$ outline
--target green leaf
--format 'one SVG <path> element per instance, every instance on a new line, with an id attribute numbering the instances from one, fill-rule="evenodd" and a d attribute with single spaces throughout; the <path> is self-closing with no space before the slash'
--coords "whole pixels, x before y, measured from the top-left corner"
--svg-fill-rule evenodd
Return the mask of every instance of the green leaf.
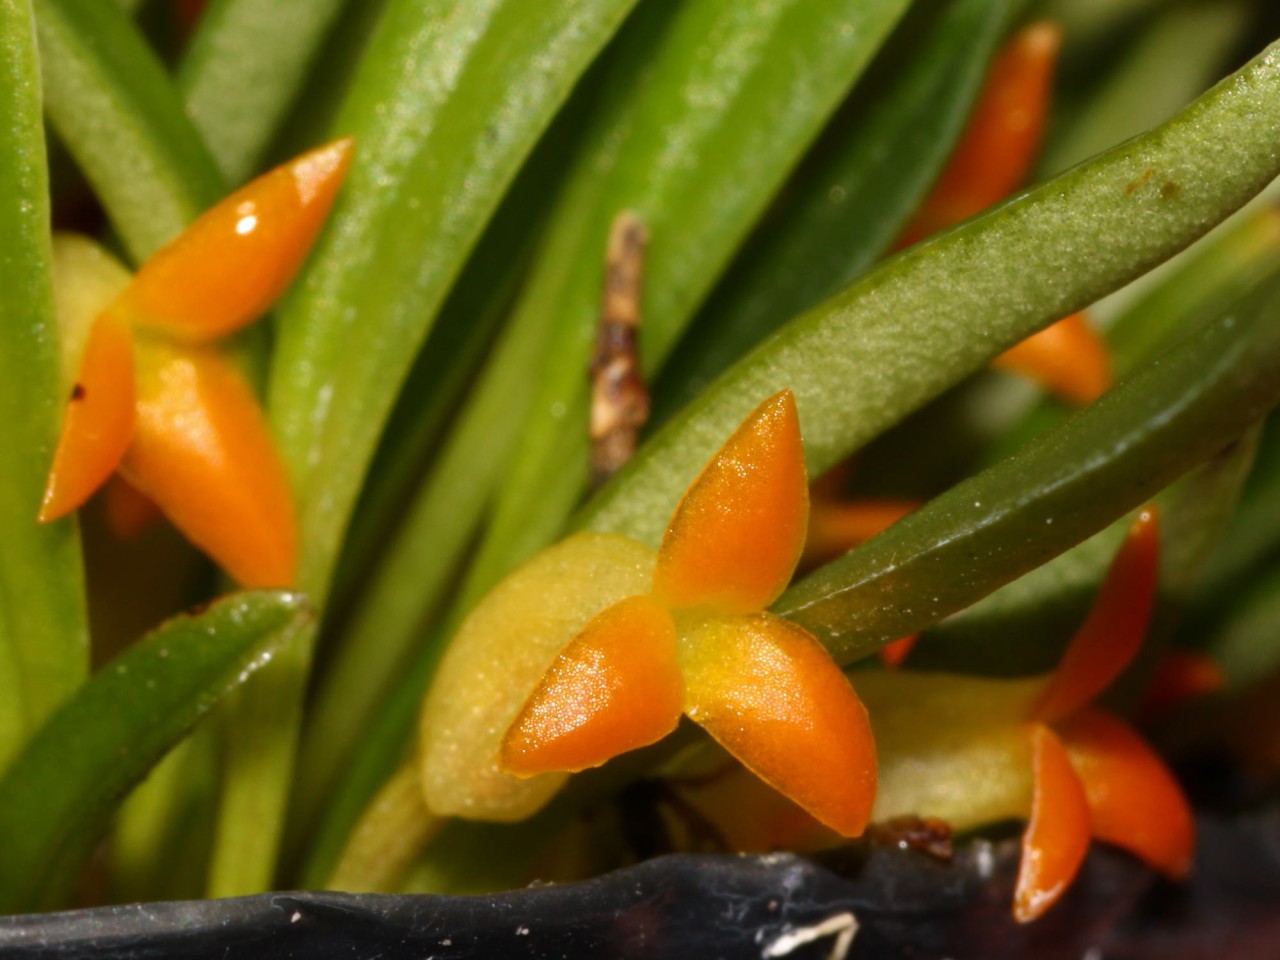
<path id="1" fill-rule="evenodd" d="M 313 597 L 324 597 L 344 530 L 382 427 L 415 355 L 470 251 L 520 166 L 585 69 L 636 0 L 610 0 L 568 5 L 550 0 L 482 0 L 461 4 L 439 0 L 392 0 L 369 46 L 337 126 L 357 139 L 356 156 L 329 228 L 281 311 L 270 393 L 272 419 L 299 498 L 301 582 Z M 253 892 L 271 885 L 287 799 L 313 637 L 306 635 L 238 701 L 210 886 L 214 895 Z"/>
<path id="2" fill-rule="evenodd" d="M 179 67 L 177 82 L 195 126 L 200 130 L 228 183 L 241 183 L 259 166 L 272 139 L 317 59 L 322 44 L 342 12 L 347 0 L 213 0 L 202 13 Z"/>
<path id="3" fill-rule="evenodd" d="M 171 620 L 100 671 L 48 721 L 0 781 L 0 846 L 5 850 L 5 868 L 0 873 L 0 912 L 20 912 L 48 908 L 62 903 L 116 802 L 222 697 L 270 659 L 273 651 L 312 617 L 299 595 L 263 592 L 237 595 L 221 600 L 201 614 Z"/>
<path id="4" fill-rule="evenodd" d="M 587 472 L 588 363 L 595 337 L 607 237 L 612 219 L 622 210 L 634 212 L 651 237 L 645 260 L 641 354 L 647 370 L 656 369 L 751 227 L 906 8 L 904 0 L 767 0 L 758 3 L 653 5 L 645 29 L 623 34 L 616 68 L 606 80 L 591 141 L 579 157 L 543 243 L 514 322 L 526 314 L 551 314 L 542 377 L 490 526 L 462 593 L 460 606 L 467 607 L 510 568 L 559 534 L 583 489 Z"/>
<path id="5" fill-rule="evenodd" d="M 811 475 L 817 475 L 1017 341 L 1125 283 L 1180 250 L 1261 190 L 1280 170 L 1275 143 L 1280 134 L 1280 47 L 1274 45 L 1165 125 L 890 260 L 836 296 L 799 317 L 721 377 L 660 432 L 589 505 L 578 525 L 621 532 L 655 544 L 678 498 L 715 449 L 765 396 L 789 387 L 797 396 Z"/>
<path id="6" fill-rule="evenodd" d="M 784 322 L 852 281 L 888 249 L 935 181 L 962 130 L 1013 4 L 1010 0 L 960 0 L 937 9 L 935 4 L 914 8 L 837 114 L 733 265 L 670 358 L 652 391 L 655 403 L 653 422 L 660 424 L 730 364 Z"/>
<path id="7" fill-rule="evenodd" d="M 142 262 L 223 193 L 221 176 L 186 114 L 169 75 L 127 14 L 117 4 L 90 0 L 35 0 L 46 110 L 53 125 L 94 188 L 135 263 Z"/>
<path id="8" fill-rule="evenodd" d="M 49 194 L 34 25 L 30 4 L 23 0 L 0 6 L 0 176 L 0 291 L 0 418 L 5 424 L 6 450 L 0 458 L 0 596 L 0 771 L 47 714 L 82 682 L 88 671 L 87 626 L 77 527 L 73 518 L 42 526 L 35 522 L 59 430 L 64 399 L 52 288 Z"/>
<path id="9" fill-rule="evenodd" d="M 824 639 L 840 662 L 851 662 L 883 643 L 918 630 L 966 606 L 1081 541 L 1145 501 L 1184 472 L 1213 456 L 1280 402 L 1280 335 L 1273 318 L 1280 305 L 1280 279 L 1274 278 L 1233 311 L 1195 333 L 1054 430 L 1031 442 L 1019 453 L 949 490 L 879 536 L 790 588 L 775 608 Z"/>

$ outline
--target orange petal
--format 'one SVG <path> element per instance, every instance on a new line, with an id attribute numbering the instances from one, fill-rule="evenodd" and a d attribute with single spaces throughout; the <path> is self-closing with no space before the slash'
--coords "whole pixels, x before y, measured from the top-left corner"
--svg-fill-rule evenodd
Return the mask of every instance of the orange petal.
<path id="1" fill-rule="evenodd" d="M 1113 562 L 1087 618 L 1072 640 L 1034 713 L 1034 719 L 1050 721 L 1066 716 L 1090 701 L 1107 687 L 1129 663 L 1140 647 L 1150 616 L 1156 591 L 1159 562 L 1159 526 L 1155 507 L 1148 507 L 1142 511 L 1131 527 L 1126 540 Z"/>
<path id="2" fill-rule="evenodd" d="M 681 666 L 686 686 L 686 713 L 753 772 L 827 826 L 848 837 L 861 834 L 870 815 L 876 788 L 876 750 L 866 711 L 844 674 L 814 637 L 795 624 L 767 612 L 705 621 L 681 639 Z"/>
<path id="3" fill-rule="evenodd" d="M 807 540 L 805 545 L 802 563 L 807 566 L 817 565 L 833 559 L 877 535 L 918 508 L 919 504 L 914 501 L 884 499 L 869 499 L 843 503 L 815 499 L 811 506 Z"/>
<path id="4" fill-rule="evenodd" d="M 918 639 L 918 634 L 913 634 L 888 643 L 879 650 L 879 656 L 884 665 L 890 668 L 898 668 L 909 654 Z"/>
<path id="5" fill-rule="evenodd" d="M 1110 359 L 1105 343 L 1088 321 L 1084 313 L 1077 312 L 1062 319 L 1017 344 L 992 361 L 995 368 L 1023 375 L 1047 388 L 1069 404 L 1083 405 L 1091 402 L 1111 387 Z"/>
<path id="6" fill-rule="evenodd" d="M 621 753 L 656 742 L 676 728 L 682 711 L 684 691 L 676 660 L 676 632 L 670 613 L 650 597 L 636 596 L 618 602 L 594 618 L 563 650 L 523 707 L 501 743 L 500 764 L 507 772 L 524 777 L 551 772 L 574 772 L 599 765 Z"/>
<path id="7" fill-rule="evenodd" d="M 1185 878 L 1190 868 L 1194 845 L 1194 827 L 1190 809 L 1180 787 L 1159 758 L 1135 732 L 1119 720 L 1095 709 L 1085 708 L 1058 725 L 1073 765 L 1086 791 L 1094 837 L 1125 848 L 1174 879 Z"/>
<path id="8" fill-rule="evenodd" d="M 288 481 L 260 407 L 248 384 L 229 363 L 209 349 L 140 344 L 138 414 L 134 437 L 121 467 L 128 480 L 156 503 L 185 535 L 246 587 L 285 587 L 293 584 L 296 541 L 294 510 Z"/>
<path id="9" fill-rule="evenodd" d="M 1060 740 L 1048 727 L 1038 723 L 1032 729 L 1033 769 L 1033 796 L 1031 817 L 1022 839 L 1022 854 L 1016 888 L 1013 913 L 1017 922 L 1029 922 L 1040 916 L 1058 900 L 1070 884 L 1086 854 L 1090 837 L 1090 816 L 1084 789 Z"/>
<path id="10" fill-rule="evenodd" d="M 126 481 L 121 475 L 117 474 L 108 481 L 104 489 L 104 512 L 107 526 L 116 538 L 123 541 L 132 539 L 162 519 L 163 515 L 153 501 Z"/>
<path id="11" fill-rule="evenodd" d="M 78 376 L 71 394 L 38 519 L 42 522 L 54 520 L 78 508 L 116 470 L 134 429 L 135 403 L 134 349 L 132 331 L 126 322 L 109 314 L 101 314 L 92 325 L 85 345 Z"/>
<path id="12" fill-rule="evenodd" d="M 1061 29 L 1054 23 L 1042 22 L 1028 25 L 1012 37 L 994 61 L 965 132 L 939 180 L 899 240 L 899 247 L 907 246 L 978 213 L 1009 195 L 1027 176 L 1040 145 L 1049 106 L 1052 78 L 1061 41 Z"/>
<path id="13" fill-rule="evenodd" d="M 792 392 L 786 389 L 763 402 L 722 446 L 684 495 L 673 516 L 660 547 L 654 579 L 654 594 L 671 608 L 711 605 L 724 613 L 742 613 L 762 608 L 781 593 L 797 564 L 805 539 L 808 510 L 808 491 L 798 416 Z"/>
<path id="14" fill-rule="evenodd" d="M 239 329 L 265 312 L 287 287 L 308 252 L 326 216 L 347 169 L 353 141 L 345 138 L 310 152 L 259 177 L 212 207 L 143 265 L 133 281 L 112 307 L 133 321 L 192 342 L 206 341 Z"/>
<path id="15" fill-rule="evenodd" d="M 1203 654 L 1188 650 L 1174 650 L 1167 653 L 1158 664 L 1150 685 L 1139 709 L 1139 714 L 1144 720 L 1161 717 L 1187 702 L 1217 691 L 1225 685 L 1226 677 L 1221 667 Z"/>

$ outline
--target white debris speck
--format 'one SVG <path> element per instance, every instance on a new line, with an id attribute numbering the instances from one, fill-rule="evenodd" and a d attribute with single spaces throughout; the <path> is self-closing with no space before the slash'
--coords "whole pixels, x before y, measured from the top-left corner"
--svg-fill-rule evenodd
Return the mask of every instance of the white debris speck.
<path id="1" fill-rule="evenodd" d="M 517 936 L 526 936 L 530 933 L 530 929 L 524 925 L 519 925 L 515 932 Z"/>
<path id="2" fill-rule="evenodd" d="M 290 918 L 290 923 L 296 923 L 302 919 L 302 915 L 300 911 L 295 910 L 292 914 Z"/>

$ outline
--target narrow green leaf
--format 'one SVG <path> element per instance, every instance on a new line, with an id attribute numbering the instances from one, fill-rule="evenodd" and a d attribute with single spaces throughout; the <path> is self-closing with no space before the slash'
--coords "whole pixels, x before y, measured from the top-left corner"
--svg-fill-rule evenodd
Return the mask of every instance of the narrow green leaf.
<path id="1" fill-rule="evenodd" d="M 247 593 L 223 599 L 198 616 L 185 616 L 169 621 L 96 675 L 49 720 L 0 782 L 0 846 L 4 851 L 4 868 L 0 873 L 0 912 L 19 912 L 49 908 L 62 902 L 114 805 L 217 701 L 270 659 L 273 651 L 312 617 L 301 596 L 281 593 Z"/>
<path id="2" fill-rule="evenodd" d="M 781 324 L 851 282 L 886 251 L 937 178 L 965 123 L 1013 4 L 1010 0 L 959 0 L 951 4 L 915 7 L 831 122 L 762 225 L 737 258 L 665 366 L 652 391 L 656 406 L 653 422 L 660 423 L 686 403 L 702 387 Z"/>
<path id="3" fill-rule="evenodd" d="M 0 614 L 0 771 L 47 714 L 82 682 L 88 670 L 87 628 L 79 545 L 74 519 L 41 526 L 35 521 L 56 442 L 64 399 L 52 292 L 49 194 L 34 25 L 29 2 L 0 4 L 0 185 L 0 378 L 0 420 L 5 423 L 6 450 L 0 457 Z"/>
<path id="4" fill-rule="evenodd" d="M 611 0 L 569 5 L 549 0 L 479 0 L 463 4 L 437 0 L 392 0 L 371 40 L 338 127 L 356 138 L 356 157 L 329 229 L 281 311 L 270 393 L 272 417 L 297 490 L 302 544 L 300 581 L 313 597 L 325 596 L 344 529 L 380 432 L 410 365 L 459 271 L 521 164 L 587 67 L 636 0 Z M 266 889 L 272 881 L 292 773 L 312 637 L 298 640 L 238 701 L 209 889 L 218 896 Z"/>
<path id="5" fill-rule="evenodd" d="M 202 13 L 179 68 L 177 82 L 195 126 L 201 131 L 228 184 L 241 183 L 256 170 L 284 117 L 304 83 L 331 28 L 342 13 L 347 0 L 213 0 Z"/>
<path id="6" fill-rule="evenodd" d="M 53 125 L 94 188 L 135 263 L 143 261 L 223 193 L 222 180 L 198 133 L 187 117 L 169 75 L 129 17 L 117 4 L 88 0 L 35 0 L 46 110 Z"/>
<path id="7" fill-rule="evenodd" d="M 1180 250 L 1261 190 L 1280 170 L 1280 46 L 1273 46 L 1165 125 L 983 215 L 891 259 L 841 293 L 798 318 L 720 378 L 653 439 L 587 508 L 578 525 L 622 532 L 655 544 L 678 498 L 713 451 L 762 398 L 787 387 L 797 395 L 811 474 L 822 471 L 1025 336 L 1125 283 Z"/>
<path id="8" fill-rule="evenodd" d="M 1211 657 L 1224 669 L 1229 686 L 1238 689 L 1280 669 L 1280 645 L 1277 641 L 1276 625 L 1280 620 L 1280 567 L 1272 566 L 1263 571 L 1227 610 L 1208 641 Z"/>
<path id="9" fill-rule="evenodd" d="M 465 608 L 514 565 L 555 537 L 583 491 L 587 470 L 588 363 L 595 337 L 608 231 L 617 212 L 632 211 L 644 225 L 650 237 L 645 263 L 641 354 L 648 371 L 657 368 L 749 230 L 904 11 L 904 0 L 768 0 L 759 3 L 653 5 L 647 30 L 624 35 L 617 70 L 607 79 L 591 141 L 580 157 L 543 244 L 519 311 L 550 313 L 554 318 L 539 390 L 521 430 L 520 445 L 459 603 Z"/>
<path id="10" fill-rule="evenodd" d="M 1209 459 L 1280 402 L 1280 332 L 1273 321 L 1280 304 L 1280 280 L 1273 279 L 1229 314 L 1201 329 L 1051 432 L 1028 444 L 1020 453 L 957 485 L 890 529 L 792 587 L 779 601 L 776 609 L 824 638 L 841 662 L 853 661 L 882 643 L 916 631 L 969 604 L 1079 542 L 1142 503 L 1187 470 Z"/>

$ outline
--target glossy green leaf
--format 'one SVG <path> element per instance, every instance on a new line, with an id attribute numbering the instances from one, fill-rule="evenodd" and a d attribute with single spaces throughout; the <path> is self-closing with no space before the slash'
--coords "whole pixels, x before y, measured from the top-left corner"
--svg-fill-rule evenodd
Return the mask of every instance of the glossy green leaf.
<path id="1" fill-rule="evenodd" d="M 437 0 L 393 0 L 369 44 L 337 127 L 357 140 L 356 156 L 327 231 L 282 309 L 270 391 L 270 413 L 299 498 L 301 584 L 316 598 L 326 594 L 338 548 L 378 436 L 416 353 L 470 251 L 520 166 L 586 67 L 619 25 L 635 0 L 614 0 L 568 5 L 548 0 L 482 0 L 461 4 Z M 252 892 L 271 885 L 285 811 L 311 648 L 310 636 L 301 639 L 235 705 L 238 716 L 223 797 L 210 889 L 215 895 Z"/>
<path id="2" fill-rule="evenodd" d="M 200 130 L 228 183 L 241 183 L 258 168 L 272 139 L 318 57 L 323 42 L 345 7 L 345 0 L 213 0 L 202 13 L 179 67 L 177 81 L 195 127 Z"/>
<path id="3" fill-rule="evenodd" d="M 1229 684 L 1237 689 L 1280 669 L 1280 644 L 1277 640 L 1276 625 L 1280 620 L 1280 568 L 1274 565 L 1267 568 L 1250 585 L 1248 589 L 1240 593 L 1206 642 L 1212 657 L 1223 669 Z"/>
<path id="4" fill-rule="evenodd" d="M 49 195 L 34 26 L 30 4 L 24 1 L 0 5 L 0 172 L 0 291 L 0 417 L 6 425 L 6 450 L 0 458 L 0 597 L 0 771 L 47 714 L 82 682 L 88 670 L 87 630 L 79 545 L 74 519 L 40 526 L 36 519 L 61 420 L 63 393 L 52 288 Z"/>
<path id="5" fill-rule="evenodd" d="M 225 598 L 197 616 L 184 616 L 168 622 L 100 671 L 48 721 L 0 781 L 0 845 L 5 851 L 5 868 L 0 873 L 0 912 L 19 912 L 56 906 L 68 892 L 114 805 L 218 700 L 263 665 L 289 636 L 312 618 L 300 596 L 281 593 L 251 593 Z"/>
<path id="6" fill-rule="evenodd" d="M 203 142 L 186 115 L 171 78 L 126 13 L 117 4 L 88 0 L 35 0 L 46 108 L 51 122 L 95 190 L 134 261 L 139 263 L 170 239 L 224 192 L 221 177 Z"/>
<path id="7" fill-rule="evenodd" d="M 767 0 L 758 3 L 653 5 L 640 13 L 659 20 L 656 43 L 642 30 L 622 35 L 616 70 L 607 78 L 591 140 L 579 158 L 541 248 L 517 314 L 547 313 L 554 317 L 538 392 L 521 429 L 519 446 L 459 604 L 467 607 L 512 566 L 556 537 L 584 488 L 587 472 L 588 364 L 595 337 L 608 231 L 617 212 L 632 211 L 650 235 L 645 261 L 641 354 L 646 370 L 656 369 L 746 234 L 906 8 L 904 0 Z"/>
<path id="8" fill-rule="evenodd" d="M 888 249 L 938 176 L 966 121 L 1013 5 L 1011 0 L 961 0 L 940 7 L 926 5 L 914 9 L 833 119 L 760 228 L 739 255 L 668 361 L 652 391 L 657 405 L 653 421 L 660 423 L 739 357 L 787 320 L 851 282 Z"/>
<path id="9" fill-rule="evenodd" d="M 882 643 L 916 631 L 977 600 L 1089 536 L 1148 499 L 1187 470 L 1211 458 L 1280 402 L 1280 336 L 1273 314 L 1280 306 L 1280 280 L 1272 279 L 1236 309 L 1193 334 L 1051 432 L 1032 441 L 1016 455 L 957 485 L 879 536 L 788 589 L 775 607 L 824 639 L 841 662 L 853 661 Z"/>
<path id="10" fill-rule="evenodd" d="M 578 525 L 618 531 L 655 543 L 679 496 L 712 452 L 762 398 L 787 387 L 797 396 L 811 475 L 822 471 L 1028 334 L 1093 301 L 1182 249 L 1261 190 L 1280 170 L 1274 145 L 1280 134 L 1280 47 L 1273 46 L 1165 125 L 890 260 L 836 296 L 799 317 L 721 377 L 660 432 L 591 503 Z"/>

